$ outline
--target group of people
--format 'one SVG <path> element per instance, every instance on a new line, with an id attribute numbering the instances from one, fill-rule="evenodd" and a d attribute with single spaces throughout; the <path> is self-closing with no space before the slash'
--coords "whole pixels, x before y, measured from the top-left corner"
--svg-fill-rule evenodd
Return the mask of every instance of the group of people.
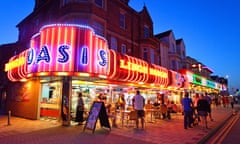
<path id="1" fill-rule="evenodd" d="M 194 98 L 192 100 L 189 96 L 189 93 L 185 93 L 185 97 L 182 100 L 183 109 L 184 117 L 184 129 L 191 128 L 192 128 L 196 121 L 201 122 L 204 127 L 208 129 L 207 118 L 208 116 L 212 122 L 213 120 L 211 113 L 211 105 L 212 101 L 210 96 L 206 93 L 205 95 L 201 94 L 202 95 L 196 94 Z"/>

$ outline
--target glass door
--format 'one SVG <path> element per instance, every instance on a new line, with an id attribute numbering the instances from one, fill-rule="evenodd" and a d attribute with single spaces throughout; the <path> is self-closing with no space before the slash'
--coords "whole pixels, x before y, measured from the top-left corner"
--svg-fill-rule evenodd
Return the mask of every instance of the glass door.
<path id="1" fill-rule="evenodd" d="M 61 82 L 50 82 L 48 83 L 42 83 L 41 88 L 40 105 L 40 118 L 47 119 L 59 119 L 61 115 L 61 88 L 62 86 Z"/>

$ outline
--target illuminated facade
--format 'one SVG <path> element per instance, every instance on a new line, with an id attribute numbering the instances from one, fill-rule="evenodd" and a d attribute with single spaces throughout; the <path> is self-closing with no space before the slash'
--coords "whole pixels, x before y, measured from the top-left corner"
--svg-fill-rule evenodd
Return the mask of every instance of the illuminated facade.
<path id="1" fill-rule="evenodd" d="M 4 58 L 2 68 L 7 74 L 8 79 L 13 82 L 6 85 L 6 92 L 8 96 L 7 105 L 7 110 L 11 110 L 13 115 L 32 119 L 51 118 L 62 120 L 63 108 L 67 107 L 67 117 L 65 125 L 69 125 L 74 116 L 71 114 L 76 112 L 76 104 L 78 92 L 82 92 L 88 109 L 92 101 L 94 101 L 99 94 L 104 94 L 110 102 L 114 103 L 118 97 L 120 93 L 124 93 L 128 105 L 131 105 L 131 98 L 135 93 L 136 89 L 140 88 L 145 98 L 153 101 L 160 92 L 170 90 L 181 91 L 192 88 L 188 83 L 196 83 L 192 79 L 199 77 L 175 71 L 183 67 L 172 67 L 170 60 L 175 59 L 180 64 L 184 63 L 185 53 L 185 49 L 183 41 L 179 40 L 175 41 L 173 34 L 171 40 L 174 44 L 175 53 L 169 53 L 169 48 L 172 49 L 168 44 L 164 43 L 162 39 L 153 35 L 153 24 L 146 7 L 144 6 L 142 11 L 137 12 L 128 6 L 128 1 L 116 0 L 107 1 L 103 0 L 98 2 L 90 0 L 83 1 L 67 0 L 36 0 L 34 11 L 20 23 L 17 26 L 19 30 L 19 40 L 8 49 L 4 49 L 9 55 Z M 214 89 L 214 83 L 207 80 L 203 80 L 204 86 L 209 86 Z M 174 97 L 175 102 L 179 102 L 180 97 Z"/>

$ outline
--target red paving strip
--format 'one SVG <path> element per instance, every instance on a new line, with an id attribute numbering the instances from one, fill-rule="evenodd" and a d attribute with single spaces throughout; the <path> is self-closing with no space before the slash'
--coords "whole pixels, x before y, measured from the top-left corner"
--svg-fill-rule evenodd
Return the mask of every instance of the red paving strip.
<path id="1" fill-rule="evenodd" d="M 210 130 L 204 129 L 199 125 L 187 130 L 183 129 L 183 116 L 180 116 L 171 120 L 158 120 L 154 123 L 147 123 L 146 130 L 137 130 L 133 128 L 134 124 L 130 127 L 122 127 L 114 128 L 110 131 L 97 127 L 94 134 L 90 131 L 82 132 L 83 126 L 77 126 L 63 127 L 59 124 L 53 121 L 34 120 L 30 120 L 14 117 L 12 117 L 10 126 L 6 126 L 7 122 L 7 116 L 0 116 L 0 132 L 1 144 L 9 143 L 63 143 L 74 143 L 89 144 L 93 143 L 108 144 L 124 144 L 128 143 L 137 144 L 147 143 L 154 144 L 162 143 L 181 144 L 193 144 L 197 143 L 202 139 L 208 135 L 220 124 L 225 120 L 232 114 L 232 110 L 229 108 L 213 108 L 213 114 L 214 121 L 209 123 Z M 16 141 L 20 140 L 19 142 Z"/>

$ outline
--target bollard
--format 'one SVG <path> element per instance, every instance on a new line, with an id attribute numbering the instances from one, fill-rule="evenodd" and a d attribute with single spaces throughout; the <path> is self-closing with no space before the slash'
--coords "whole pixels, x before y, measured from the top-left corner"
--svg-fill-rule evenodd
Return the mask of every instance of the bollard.
<path id="1" fill-rule="evenodd" d="M 11 117 L 11 111 L 8 111 L 8 125 L 11 125 L 10 121 Z"/>

